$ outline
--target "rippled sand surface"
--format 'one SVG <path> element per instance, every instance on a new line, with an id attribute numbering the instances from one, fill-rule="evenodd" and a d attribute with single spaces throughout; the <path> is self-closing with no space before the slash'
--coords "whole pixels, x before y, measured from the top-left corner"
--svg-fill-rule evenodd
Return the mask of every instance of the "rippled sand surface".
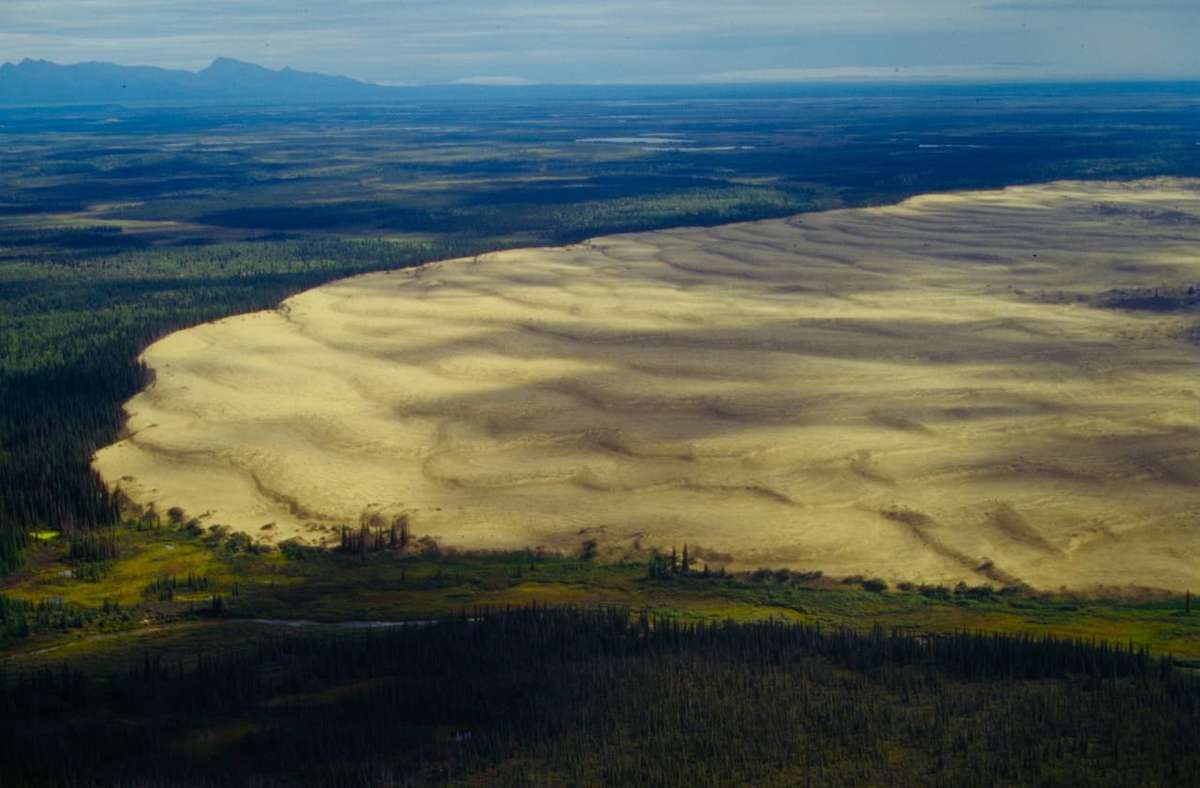
<path id="1" fill-rule="evenodd" d="M 512 251 L 339 281 L 291 298 L 277 310 L 232 318 L 173 334 L 146 350 L 156 383 L 127 403 L 130 436 L 96 455 L 97 469 L 134 499 L 276 539 L 332 540 L 335 525 L 408 512 L 415 532 L 458 547 L 576 549 L 587 538 L 611 554 L 687 543 L 715 564 L 784 566 L 921 581 L 1026 582 L 1041 587 L 1137 584 L 1169 588 L 1200 587 L 1200 314 L 1120 311 L 1096 303 L 1111 288 L 1200 285 L 1200 182 L 1156 181 L 1127 184 L 1068 184 L 919 197 L 891 207 L 803 215 L 791 219 L 608 237 L 571 247 Z"/>

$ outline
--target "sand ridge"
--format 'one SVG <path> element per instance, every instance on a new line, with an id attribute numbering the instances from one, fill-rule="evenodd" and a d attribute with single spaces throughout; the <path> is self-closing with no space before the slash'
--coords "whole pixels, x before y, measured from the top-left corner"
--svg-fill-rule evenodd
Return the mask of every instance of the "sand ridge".
<path id="1" fill-rule="evenodd" d="M 1128 183 L 1065 183 L 917 197 L 894 206 L 799 215 L 790 219 L 605 237 L 569 247 L 510 251 L 344 280 L 294 296 L 276 310 L 231 318 L 173 334 L 145 351 L 156 382 L 127 403 L 128 437 L 96 454 L 97 470 L 138 502 L 174 506 L 258 535 L 319 541 L 366 513 L 409 513 L 415 531 L 455 547 L 574 549 L 587 537 L 612 550 L 694 544 L 715 562 L 792 567 L 931 582 L 1025 582 L 1042 587 L 1135 584 L 1176 589 L 1200 585 L 1200 354 L 1193 313 L 1128 312 L 1095 305 L 1095 295 L 1114 289 L 1200 284 L 1200 181 L 1159 180 Z"/>

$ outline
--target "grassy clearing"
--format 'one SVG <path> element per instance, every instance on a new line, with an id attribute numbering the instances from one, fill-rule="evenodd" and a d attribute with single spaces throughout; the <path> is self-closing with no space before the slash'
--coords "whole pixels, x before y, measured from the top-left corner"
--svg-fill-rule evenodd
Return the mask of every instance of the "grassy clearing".
<path id="1" fill-rule="evenodd" d="M 769 572 L 731 576 L 662 574 L 652 579 L 646 561 L 610 563 L 524 552 L 484 554 L 385 551 L 360 554 L 310 548 L 261 549 L 239 538 L 178 526 L 151 527 L 126 523 L 113 529 L 119 557 L 99 563 L 72 559 L 64 539 L 40 544 L 25 569 L 0 587 L 6 606 L 0 625 L 0 656 L 15 670 L 65 662 L 90 670 L 105 670 L 127 663 L 130 657 L 150 650 L 168 660 L 203 652 L 233 651 L 262 636 L 283 637 L 316 631 L 352 632 L 337 622 L 419 620 L 483 608 L 519 607 L 528 605 L 619 606 L 686 621 L 782 619 L 802 623 L 940 633 L 967 631 L 1040 634 L 1131 643 L 1191 661 L 1200 659 L 1200 611 L 1186 612 L 1184 599 L 1159 595 L 1119 599 L 961 588 L 867 591 L 860 582 Z M 320 622 L 301 626 L 256 623 L 254 619 Z M 12 621 L 20 614 L 27 618 L 27 632 L 17 632 Z"/>

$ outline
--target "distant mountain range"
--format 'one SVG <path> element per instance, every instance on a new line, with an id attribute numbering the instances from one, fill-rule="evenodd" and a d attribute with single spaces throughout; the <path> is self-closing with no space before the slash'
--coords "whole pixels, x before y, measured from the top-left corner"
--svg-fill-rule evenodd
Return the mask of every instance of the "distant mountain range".
<path id="1" fill-rule="evenodd" d="M 718 84 L 609 85 L 545 84 L 528 85 L 448 84 L 413 87 L 379 85 L 348 78 L 285 68 L 276 70 L 222 56 L 198 72 L 95 62 L 66 65 L 31 59 L 0 65 L 0 106 L 162 105 L 185 104 L 309 104 L 427 100 L 500 99 L 589 99 L 593 100 L 751 98 L 861 94 L 980 93 L 980 85 L 971 83 L 918 84 L 827 82 Z M 1033 89 L 1042 94 L 1128 90 L 1128 83 L 1043 83 Z M 1141 93 L 1158 89 L 1178 90 L 1181 83 L 1138 83 Z M 1028 86 L 998 83 L 986 89 L 1006 93 L 1027 90 Z M 1194 91 L 1199 83 L 1191 82 L 1187 88 Z"/>
<path id="2" fill-rule="evenodd" d="M 197 72 L 141 66 L 127 66 L 96 62 L 62 65 L 42 60 L 25 60 L 0 66 L 0 105 L 51 105 L 60 104 L 243 102 L 294 103 L 376 100 L 395 97 L 402 89 L 366 83 L 345 77 L 298 71 L 290 68 L 275 70 L 228 58 L 217 58 L 206 68 Z"/>
<path id="3" fill-rule="evenodd" d="M 417 86 L 385 86 L 342 77 L 288 69 L 274 70 L 243 61 L 221 57 L 199 72 L 95 62 L 66 65 L 31 59 L 0 65 L 0 106 L 163 105 L 214 104 L 308 104 L 429 100 L 496 99 L 614 99 L 778 95 L 799 90 L 808 94 L 821 88 L 772 85 L 532 85 L 450 84 Z"/>

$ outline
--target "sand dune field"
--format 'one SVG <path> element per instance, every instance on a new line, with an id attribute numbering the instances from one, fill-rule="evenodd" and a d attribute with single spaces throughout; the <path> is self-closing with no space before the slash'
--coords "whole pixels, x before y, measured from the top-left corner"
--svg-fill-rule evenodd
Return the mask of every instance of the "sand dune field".
<path id="1" fill-rule="evenodd" d="M 456 547 L 577 549 L 588 538 L 609 554 L 689 544 L 713 564 L 799 568 L 927 582 L 1027 583 L 1040 588 L 1134 585 L 1200 589 L 1200 311 L 1117 308 L 1110 302 L 1123 290 L 1200 286 L 1200 181 L 1158 180 L 1132 183 L 1071 183 L 919 197 L 891 207 L 807 214 L 784 220 L 607 237 L 570 247 L 512 251 L 345 280 L 300 294 L 273 311 L 235 317 L 173 334 L 145 351 L 156 382 L 128 403 L 128 436 L 94 458 L 101 475 L 140 503 L 172 507 L 270 539 L 334 540 L 338 524 L 408 513 L 414 532 Z"/>

